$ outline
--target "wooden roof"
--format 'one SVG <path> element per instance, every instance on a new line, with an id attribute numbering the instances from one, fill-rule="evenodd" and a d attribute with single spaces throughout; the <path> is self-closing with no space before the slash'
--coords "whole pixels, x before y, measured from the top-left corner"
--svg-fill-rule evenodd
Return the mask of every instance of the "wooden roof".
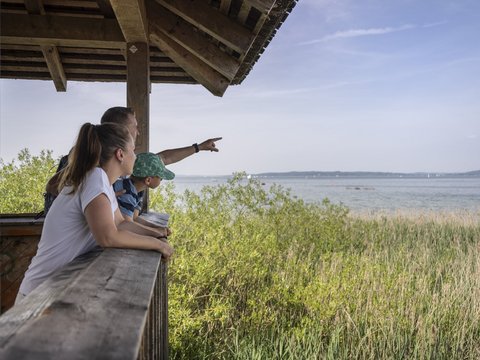
<path id="1" fill-rule="evenodd" d="M 298 0 L 59 0 L 1 0 L 1 37 L 0 72 L 1 78 L 52 80 L 58 91 L 66 91 L 67 80 L 126 82 L 127 74 L 126 51 L 136 51 L 135 43 L 149 43 L 150 79 L 151 83 L 168 83 L 201 84 L 216 96 L 222 96 L 228 86 L 242 83 Z"/>

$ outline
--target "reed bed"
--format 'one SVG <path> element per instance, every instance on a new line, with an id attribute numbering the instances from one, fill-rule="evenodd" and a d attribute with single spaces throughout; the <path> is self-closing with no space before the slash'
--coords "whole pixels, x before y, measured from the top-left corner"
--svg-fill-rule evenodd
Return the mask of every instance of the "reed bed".
<path id="1" fill-rule="evenodd" d="M 152 194 L 151 199 L 153 208 L 171 213 L 174 235 L 171 240 L 176 249 L 176 255 L 171 264 L 169 296 L 171 354 L 174 359 L 377 359 L 476 359 L 480 357 L 480 260 L 478 256 L 480 237 L 480 222 L 478 214 L 446 213 L 350 214 L 347 208 L 331 204 L 327 199 L 316 206 L 291 197 L 288 190 L 276 186 L 267 192 L 256 180 L 245 180 L 242 174 L 237 174 L 228 184 L 204 188 L 200 194 L 186 192 L 179 197 L 170 186 Z"/>
<path id="2" fill-rule="evenodd" d="M 267 190 L 258 181 L 245 179 L 245 174 L 236 174 L 228 184 L 204 187 L 200 194 L 188 192 L 178 196 L 171 184 L 151 193 L 151 209 L 171 213 L 172 242 L 177 251 L 169 270 L 169 305 L 171 358 L 177 359 L 480 359 L 480 213 L 459 211 L 452 213 L 401 211 L 394 213 L 352 213 L 345 207 L 332 204 L 326 200 L 319 204 L 307 204 L 291 195 L 288 190 L 275 186 Z M 24 149 L 15 161 L 7 164 L 0 159 L 0 212 L 37 212 L 43 207 L 42 188 L 54 171 L 56 162 L 48 151 L 34 157 Z"/>

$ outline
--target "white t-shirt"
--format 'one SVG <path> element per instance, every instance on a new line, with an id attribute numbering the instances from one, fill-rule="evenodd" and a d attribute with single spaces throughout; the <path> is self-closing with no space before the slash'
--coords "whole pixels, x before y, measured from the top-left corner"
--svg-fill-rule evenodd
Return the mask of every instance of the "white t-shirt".
<path id="1" fill-rule="evenodd" d="M 54 272 L 70 262 L 77 257 L 93 249 L 97 246 L 89 227 L 84 214 L 85 209 L 90 202 L 102 193 L 106 195 L 111 203 L 112 217 L 118 206 L 114 191 L 104 170 L 97 167 L 88 173 L 84 181 L 75 194 L 68 194 L 72 189 L 66 186 L 53 203 L 45 220 L 42 233 L 37 252 L 30 265 L 21 284 L 19 292 L 27 295 L 50 276 Z"/>

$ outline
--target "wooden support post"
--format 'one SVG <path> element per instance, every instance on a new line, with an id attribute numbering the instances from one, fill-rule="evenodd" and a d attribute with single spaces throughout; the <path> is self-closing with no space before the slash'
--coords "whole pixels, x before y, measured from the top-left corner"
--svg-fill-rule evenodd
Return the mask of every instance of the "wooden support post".
<path id="1" fill-rule="evenodd" d="M 134 109 L 138 125 L 139 133 L 136 140 L 136 153 L 145 152 L 149 152 L 149 105 L 150 83 L 149 58 L 149 44 L 141 42 L 134 42 L 132 43 L 127 43 L 127 106 Z M 144 192 L 143 207 L 144 212 L 148 211 L 148 190 Z"/>
<path id="2" fill-rule="evenodd" d="M 136 152 L 145 152 L 149 151 L 149 101 L 150 85 L 149 62 L 149 48 L 147 43 L 127 43 L 127 106 L 133 108 L 135 112 L 138 124 L 138 128 L 140 133 L 136 140 Z"/>

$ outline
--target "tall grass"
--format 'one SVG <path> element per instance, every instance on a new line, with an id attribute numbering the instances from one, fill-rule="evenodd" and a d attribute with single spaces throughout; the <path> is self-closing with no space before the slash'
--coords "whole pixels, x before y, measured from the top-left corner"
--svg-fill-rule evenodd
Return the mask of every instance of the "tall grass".
<path id="1" fill-rule="evenodd" d="M 480 261 L 478 255 L 480 239 L 480 214 L 446 215 L 426 214 L 377 216 L 353 215 L 344 207 L 331 204 L 326 200 L 320 205 L 307 204 L 290 196 L 287 190 L 277 187 L 267 190 L 258 181 L 245 179 L 239 173 L 228 184 L 204 188 L 200 194 L 186 192 L 179 197 L 169 186 L 151 196 L 152 209 L 172 213 L 173 243 L 177 252 L 171 264 L 169 278 L 170 343 L 172 358 L 179 359 L 335 359 L 368 358 L 475 359 L 480 357 Z"/>

